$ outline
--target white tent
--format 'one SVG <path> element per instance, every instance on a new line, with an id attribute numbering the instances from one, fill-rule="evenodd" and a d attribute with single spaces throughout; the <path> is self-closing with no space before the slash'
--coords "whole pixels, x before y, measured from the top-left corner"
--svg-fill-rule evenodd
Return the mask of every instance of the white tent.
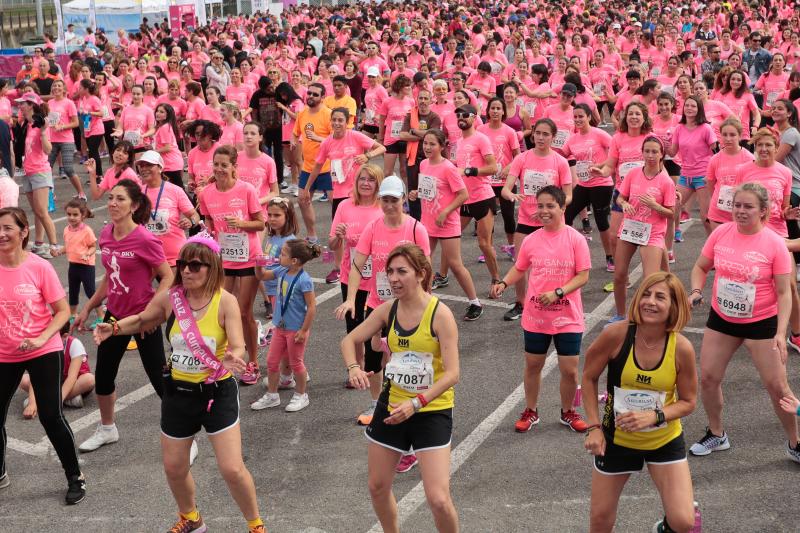
<path id="1" fill-rule="evenodd" d="M 142 17 L 147 17 L 152 23 L 167 17 L 169 0 L 95 0 L 95 6 L 97 27 L 103 28 L 109 40 L 116 43 L 116 30 L 121 28 L 130 32 L 137 30 L 141 22 Z M 89 0 L 74 0 L 62 5 L 65 25 L 71 23 L 75 25 L 77 34 L 81 35 L 89 25 Z"/>

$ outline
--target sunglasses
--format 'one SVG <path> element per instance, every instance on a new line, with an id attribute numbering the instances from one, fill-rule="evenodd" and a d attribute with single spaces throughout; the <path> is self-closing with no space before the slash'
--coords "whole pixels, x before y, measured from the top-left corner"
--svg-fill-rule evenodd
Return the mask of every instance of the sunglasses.
<path id="1" fill-rule="evenodd" d="M 457 118 L 464 119 L 473 117 L 474 115 L 473 113 L 465 112 L 457 112 L 456 114 Z"/>
<path id="2" fill-rule="evenodd" d="M 196 260 L 186 261 L 178 259 L 176 262 L 176 265 L 178 272 L 182 272 L 186 266 L 191 273 L 198 273 L 202 267 L 207 267 L 211 266 L 207 263 Z"/>
<path id="3" fill-rule="evenodd" d="M 306 95 L 312 97 L 321 97 L 321 93 L 319 93 L 307 92 Z"/>

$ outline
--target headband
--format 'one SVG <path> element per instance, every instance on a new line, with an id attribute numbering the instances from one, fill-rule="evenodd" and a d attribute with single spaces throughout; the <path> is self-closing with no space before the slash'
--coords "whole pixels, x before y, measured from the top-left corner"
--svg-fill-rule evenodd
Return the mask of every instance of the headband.
<path id="1" fill-rule="evenodd" d="M 208 232 L 204 230 L 197 234 L 189 238 L 186 242 L 189 243 L 195 243 L 203 245 L 207 247 L 212 250 L 215 254 L 219 254 L 221 249 L 219 245 Z"/>

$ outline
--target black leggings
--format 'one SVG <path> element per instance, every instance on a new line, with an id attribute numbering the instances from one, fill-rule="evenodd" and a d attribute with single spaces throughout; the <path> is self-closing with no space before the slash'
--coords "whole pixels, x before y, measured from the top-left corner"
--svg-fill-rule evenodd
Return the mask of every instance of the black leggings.
<path id="1" fill-rule="evenodd" d="M 111 395 L 115 390 L 115 381 L 122 358 L 125 354 L 131 335 L 120 335 L 110 337 L 100 344 L 97 351 L 96 376 L 96 395 Z M 134 334 L 141 360 L 148 378 L 156 393 L 161 397 L 163 390 L 163 383 L 162 370 L 166 363 L 164 353 L 162 332 L 160 326 L 152 332 L 144 335 Z M 103 322 L 111 322 L 111 314 L 107 311 Z"/>
<path id="2" fill-rule="evenodd" d="M 103 122 L 105 132 L 103 136 L 104 137 L 109 156 L 110 160 L 114 149 L 115 143 L 114 139 L 112 135 L 114 128 L 115 123 L 114 120 L 109 120 Z"/>
<path id="3" fill-rule="evenodd" d="M 63 369 L 63 351 L 48 353 L 26 361 L 10 363 L 0 363 L 0 414 L 2 418 L 2 428 L 1 433 L 3 450 L 0 456 L 0 477 L 6 473 L 5 454 L 7 443 L 7 433 L 5 425 L 10 404 L 25 371 L 29 373 L 30 380 L 35 396 L 39 420 L 59 458 L 67 479 L 80 475 L 80 467 L 78 462 L 73 433 L 62 411 L 61 381 Z"/>
<path id="4" fill-rule="evenodd" d="M 276 165 L 277 179 L 279 184 L 283 182 L 284 163 L 283 158 L 282 129 L 278 128 L 264 130 L 263 139 L 264 145 L 269 151 Z"/>
<path id="5" fill-rule="evenodd" d="M 372 372 L 376 373 L 383 370 L 382 361 L 383 363 L 383 352 L 372 350 L 371 341 L 364 342 L 365 350 L 365 366 L 364 370 L 367 372 Z M 367 307 L 365 313 L 364 318 L 368 317 L 374 310 L 374 309 Z M 382 336 L 385 336 L 386 332 L 382 332 Z"/>
<path id="6" fill-rule="evenodd" d="M 577 184 L 572 191 L 572 199 L 566 210 L 565 217 L 566 224 L 571 226 L 576 216 L 585 208 L 591 205 L 596 224 L 599 231 L 607 231 L 610 226 L 609 221 L 611 206 L 611 200 L 613 192 L 613 186 L 605 186 L 585 187 Z"/>
<path id="7" fill-rule="evenodd" d="M 503 198 L 501 194 L 503 186 L 491 186 L 499 203 L 500 210 L 503 220 L 504 226 L 504 230 L 507 235 L 513 235 L 516 231 L 515 208 L 514 202 Z M 516 185 L 511 191 L 516 195 Z"/>
<path id="8" fill-rule="evenodd" d="M 800 226 L 797 220 L 787 220 L 787 227 L 790 239 L 795 239 L 800 237 Z M 800 206 L 800 197 L 796 193 L 792 192 L 790 198 L 790 204 L 792 207 L 796 207 Z M 794 251 L 793 255 L 795 264 L 800 264 L 800 253 Z"/>
<path id="9" fill-rule="evenodd" d="M 85 294 L 89 299 L 95 294 L 95 266 L 70 262 L 68 268 L 68 284 L 69 306 L 77 306 L 79 302 L 80 287 L 83 285 Z"/>
<path id="10" fill-rule="evenodd" d="M 409 165 L 406 161 L 406 172 L 408 183 L 408 191 L 416 190 L 418 186 L 419 168 L 419 164 L 421 161 L 418 156 L 418 160 L 415 164 Z M 416 200 L 408 200 L 409 210 L 409 215 L 417 220 L 421 220 L 421 215 L 422 211 L 421 206 L 421 201 L 418 197 Z"/>
<path id="11" fill-rule="evenodd" d="M 167 178 L 169 182 L 173 184 L 178 186 L 183 189 L 184 185 L 182 177 L 184 172 L 181 170 L 176 171 L 164 171 L 163 173 Z"/>
<path id="12" fill-rule="evenodd" d="M 102 164 L 99 149 L 101 143 L 103 139 L 103 135 L 96 135 L 85 138 L 86 140 L 88 151 L 88 156 L 94 159 L 96 166 L 96 174 L 98 177 L 103 175 Z"/>

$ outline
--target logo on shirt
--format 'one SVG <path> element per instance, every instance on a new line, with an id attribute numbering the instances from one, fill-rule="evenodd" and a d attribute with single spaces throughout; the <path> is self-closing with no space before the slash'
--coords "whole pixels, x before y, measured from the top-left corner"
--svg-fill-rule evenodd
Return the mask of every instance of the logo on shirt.
<path id="1" fill-rule="evenodd" d="M 398 338 L 398 346 L 401 348 L 409 348 L 410 344 L 410 342 L 408 338 Z"/>
<path id="2" fill-rule="evenodd" d="M 244 199 L 238 198 L 232 198 L 228 203 L 230 207 L 234 208 L 238 208 L 242 207 L 246 204 L 245 203 Z"/>
<path id="3" fill-rule="evenodd" d="M 636 378 L 636 382 L 641 384 L 650 385 L 652 377 L 647 375 L 637 374 Z"/>
<path id="4" fill-rule="evenodd" d="M 14 288 L 15 294 L 22 296 L 31 296 L 39 293 L 39 291 L 35 285 L 27 283 L 22 283 L 18 285 Z"/>
<path id="5" fill-rule="evenodd" d="M 743 258 L 749 262 L 758 263 L 769 263 L 768 259 L 764 255 L 759 252 L 755 251 L 748 251 L 743 254 Z"/>

